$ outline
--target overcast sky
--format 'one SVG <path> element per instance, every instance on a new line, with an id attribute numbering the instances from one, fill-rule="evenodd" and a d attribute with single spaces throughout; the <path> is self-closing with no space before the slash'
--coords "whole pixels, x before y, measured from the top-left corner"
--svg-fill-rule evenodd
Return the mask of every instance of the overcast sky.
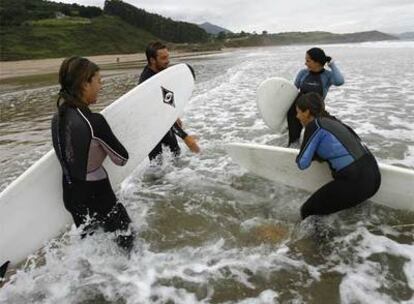
<path id="1" fill-rule="evenodd" d="M 126 2 L 150 12 L 159 14 L 177 20 L 199 23 L 208 22 L 221 26 L 234 32 L 246 31 L 251 32 L 255 31 L 259 33 L 265 30 L 271 33 L 290 31 L 312 31 L 317 30 L 343 33 L 376 30 L 392 33 L 414 31 L 414 0 L 270 0 L 123 0 Z M 75 3 L 103 7 L 104 0 L 55 0 L 56 2 Z"/>

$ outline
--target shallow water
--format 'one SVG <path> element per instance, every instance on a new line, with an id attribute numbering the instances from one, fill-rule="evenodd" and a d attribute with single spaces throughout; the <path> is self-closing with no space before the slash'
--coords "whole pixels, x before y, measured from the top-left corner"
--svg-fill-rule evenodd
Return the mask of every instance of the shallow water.
<path id="1" fill-rule="evenodd" d="M 110 240 L 111 236 L 99 233 L 82 242 L 74 228 L 62 238 L 49 244 L 42 259 L 32 258 L 0 291 L 0 303 L 279 303 L 414 303 L 414 214 L 387 208 L 367 202 L 353 209 L 319 219 L 311 218 L 298 224 L 298 212 L 308 193 L 281 186 L 250 174 L 232 162 L 225 152 L 223 144 L 231 142 L 251 142 L 284 146 L 286 138 L 273 135 L 260 118 L 255 102 L 256 87 L 267 77 L 278 76 L 293 79 L 303 62 L 307 46 L 248 49 L 189 60 L 197 72 L 197 83 L 191 102 L 182 118 L 188 132 L 198 135 L 203 152 L 194 156 L 183 147 L 183 155 L 174 162 L 167 155 L 162 167 L 137 172 L 124 182 L 117 194 L 127 207 L 138 233 L 134 252 L 128 260 Z M 336 59 L 346 78 L 345 86 L 331 89 L 326 102 L 330 111 L 356 130 L 381 162 L 414 168 L 414 43 L 383 43 L 324 46 L 326 52 Z M 0 191 L 51 148 L 49 125 L 55 106 L 57 86 L 0 93 Z M 136 85 L 137 70 L 106 78 L 97 111 Z"/>

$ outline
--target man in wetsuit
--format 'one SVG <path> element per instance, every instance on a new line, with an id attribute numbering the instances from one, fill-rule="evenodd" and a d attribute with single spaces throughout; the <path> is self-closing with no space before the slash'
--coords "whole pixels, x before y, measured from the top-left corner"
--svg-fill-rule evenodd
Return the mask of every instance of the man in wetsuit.
<path id="1" fill-rule="evenodd" d="M 170 150 L 176 156 L 180 154 L 180 148 L 177 141 L 176 135 L 183 139 L 186 144 L 192 152 L 197 153 L 201 150 L 200 149 L 194 137 L 186 133 L 182 128 L 182 123 L 179 117 L 172 127 L 150 153 L 149 157 L 151 161 L 161 154 L 163 150 L 163 146 L 167 146 Z M 167 47 L 163 44 L 159 42 L 149 43 L 146 49 L 147 64 L 144 68 L 139 79 L 139 83 L 141 83 L 168 67 L 169 63 L 169 53 Z"/>

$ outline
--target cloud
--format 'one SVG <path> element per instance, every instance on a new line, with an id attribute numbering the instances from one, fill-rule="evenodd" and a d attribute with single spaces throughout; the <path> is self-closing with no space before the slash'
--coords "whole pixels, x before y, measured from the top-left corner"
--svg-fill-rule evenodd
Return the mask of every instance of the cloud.
<path id="1" fill-rule="evenodd" d="M 173 0 L 123 0 L 126 2 L 150 12 L 159 14 L 173 19 L 196 23 L 209 22 L 222 26 L 237 33 L 242 30 L 251 32 L 255 31 L 260 32 L 264 30 L 271 32 L 298 31 L 311 31 L 318 30 L 336 32 L 340 33 L 373 30 L 380 30 L 390 32 L 414 31 L 414 0 L 350 0 L 346 1 L 340 0 L 297 0 L 293 1 L 279 0 L 259 0 L 255 1 L 247 0 L 183 0 L 179 1 Z M 103 6 L 103 1 L 93 0 L 77 0 L 77 4 Z M 58 0 L 57 1 L 70 3 L 74 0 Z"/>

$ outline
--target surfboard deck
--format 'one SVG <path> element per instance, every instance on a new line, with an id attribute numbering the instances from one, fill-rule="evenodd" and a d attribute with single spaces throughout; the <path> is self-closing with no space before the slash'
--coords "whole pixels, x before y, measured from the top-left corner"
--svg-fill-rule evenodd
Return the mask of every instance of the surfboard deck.
<path id="1" fill-rule="evenodd" d="M 273 77 L 262 82 L 259 86 L 257 92 L 257 104 L 259 111 L 265 122 L 275 133 L 282 133 L 287 127 L 287 115 L 288 111 L 298 94 L 298 89 L 289 81 L 283 78 Z"/>
<path id="2" fill-rule="evenodd" d="M 295 161 L 299 151 L 295 149 L 286 148 L 255 144 L 237 143 L 226 144 L 226 149 L 233 161 L 258 176 L 277 182 L 277 183 L 311 192 L 315 191 L 328 182 L 332 180 L 331 174 L 328 165 L 325 163 L 312 162 L 311 167 L 303 171 L 298 168 Z M 401 209 L 410 211 L 414 211 L 414 170 L 379 163 L 382 182 L 379 190 L 370 200 L 376 203 L 396 209 Z"/>
<path id="3" fill-rule="evenodd" d="M 12 266 L 22 261 L 29 255 L 42 247 L 49 240 L 61 234 L 73 223 L 71 215 L 64 207 L 62 199 L 62 174 L 60 165 L 53 150 L 51 150 L 9 185 L 0 195 L 0 265 L 9 259 Z M 108 174 L 113 187 L 117 188 L 120 184 L 147 156 L 152 149 L 163 137 L 183 111 L 185 105 L 191 96 L 194 85 L 194 80 L 190 68 L 185 64 L 179 64 L 168 68 L 147 80 L 122 96 L 102 111 L 114 133 L 129 152 L 130 157 L 126 166 L 118 167 L 106 159 L 104 166 Z"/>

